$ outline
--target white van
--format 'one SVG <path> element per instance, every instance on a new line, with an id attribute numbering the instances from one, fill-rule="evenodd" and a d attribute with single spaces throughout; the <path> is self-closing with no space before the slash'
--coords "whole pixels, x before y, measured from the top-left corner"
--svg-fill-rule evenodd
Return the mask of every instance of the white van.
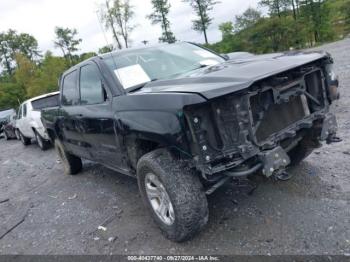
<path id="1" fill-rule="evenodd" d="M 59 96 L 59 91 L 51 93 L 36 97 L 23 102 L 20 106 L 16 123 L 16 130 L 19 134 L 21 140 L 24 145 L 28 145 L 31 143 L 31 139 L 35 139 L 42 150 L 46 150 L 50 145 L 50 141 L 45 129 L 41 121 L 41 109 L 45 108 L 50 107 L 58 106 Z"/>

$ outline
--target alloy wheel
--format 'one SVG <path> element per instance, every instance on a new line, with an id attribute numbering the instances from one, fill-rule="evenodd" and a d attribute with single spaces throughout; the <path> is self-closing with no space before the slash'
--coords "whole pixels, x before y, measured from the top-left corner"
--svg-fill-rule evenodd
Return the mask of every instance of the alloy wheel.
<path id="1" fill-rule="evenodd" d="M 169 196 L 165 189 L 163 185 L 156 175 L 152 173 L 148 173 L 145 177 L 145 181 L 146 193 L 151 205 L 153 210 L 161 221 L 165 224 L 171 226 L 175 221 L 175 214 L 174 209 Z"/>

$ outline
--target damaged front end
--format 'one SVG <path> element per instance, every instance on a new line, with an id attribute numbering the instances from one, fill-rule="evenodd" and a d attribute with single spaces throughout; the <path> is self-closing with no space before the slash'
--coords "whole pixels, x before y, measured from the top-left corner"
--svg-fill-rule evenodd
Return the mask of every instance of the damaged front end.
<path id="1" fill-rule="evenodd" d="M 332 69 L 332 61 L 330 57 L 264 79 L 255 83 L 251 87 L 232 94 L 210 100 L 206 103 L 192 106 L 185 109 L 185 113 L 191 132 L 191 148 L 196 167 L 207 181 L 217 181 L 224 177 L 233 177 L 249 175 L 259 170 L 267 177 L 280 173 L 293 161 L 289 153 L 294 148 L 301 144 L 308 146 L 310 150 L 320 146 L 320 141 L 332 141 L 337 131 L 337 125 L 335 116 L 329 112 L 330 103 L 339 98 L 338 89 L 338 81 Z"/>

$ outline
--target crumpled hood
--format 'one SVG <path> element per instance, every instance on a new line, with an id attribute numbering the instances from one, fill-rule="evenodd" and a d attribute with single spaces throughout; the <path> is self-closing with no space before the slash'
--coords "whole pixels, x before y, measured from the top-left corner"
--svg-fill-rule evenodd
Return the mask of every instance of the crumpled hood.
<path id="1" fill-rule="evenodd" d="M 189 74 L 172 79 L 160 80 L 153 82 L 147 84 L 140 92 L 145 93 L 174 92 L 179 93 L 197 93 L 208 99 L 210 99 L 241 90 L 250 86 L 257 81 L 317 60 L 329 56 L 324 52 L 295 52 L 293 53 L 280 53 L 264 55 L 258 55 L 244 59 L 234 60 L 230 60 L 224 63 L 194 71 Z"/>

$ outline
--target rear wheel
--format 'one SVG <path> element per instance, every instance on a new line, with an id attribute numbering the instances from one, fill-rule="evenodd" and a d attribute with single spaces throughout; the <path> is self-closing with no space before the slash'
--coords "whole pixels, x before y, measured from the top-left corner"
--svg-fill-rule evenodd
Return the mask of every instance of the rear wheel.
<path id="1" fill-rule="evenodd" d="M 206 196 L 198 177 L 181 163 L 173 158 L 170 153 L 163 149 L 158 149 L 147 154 L 140 159 L 137 166 L 137 172 L 139 189 L 144 202 L 146 206 L 150 211 L 154 220 L 167 238 L 177 242 L 181 242 L 190 239 L 206 225 L 208 218 L 208 206 Z"/>
<path id="2" fill-rule="evenodd" d="M 38 144 L 41 149 L 42 150 L 44 151 L 48 149 L 50 145 L 48 141 L 44 140 L 41 136 L 37 131 L 33 132 L 35 133 L 35 137 Z"/>
<path id="3" fill-rule="evenodd" d="M 65 174 L 70 175 L 74 175 L 78 173 L 82 170 L 82 162 L 81 158 L 80 158 L 65 151 L 64 147 L 58 139 L 56 139 L 54 144 L 55 146 L 55 148 L 63 164 Z"/>
<path id="4" fill-rule="evenodd" d="M 24 146 L 25 145 L 26 146 L 31 144 L 31 139 L 26 137 L 20 132 L 20 139 Z"/>

